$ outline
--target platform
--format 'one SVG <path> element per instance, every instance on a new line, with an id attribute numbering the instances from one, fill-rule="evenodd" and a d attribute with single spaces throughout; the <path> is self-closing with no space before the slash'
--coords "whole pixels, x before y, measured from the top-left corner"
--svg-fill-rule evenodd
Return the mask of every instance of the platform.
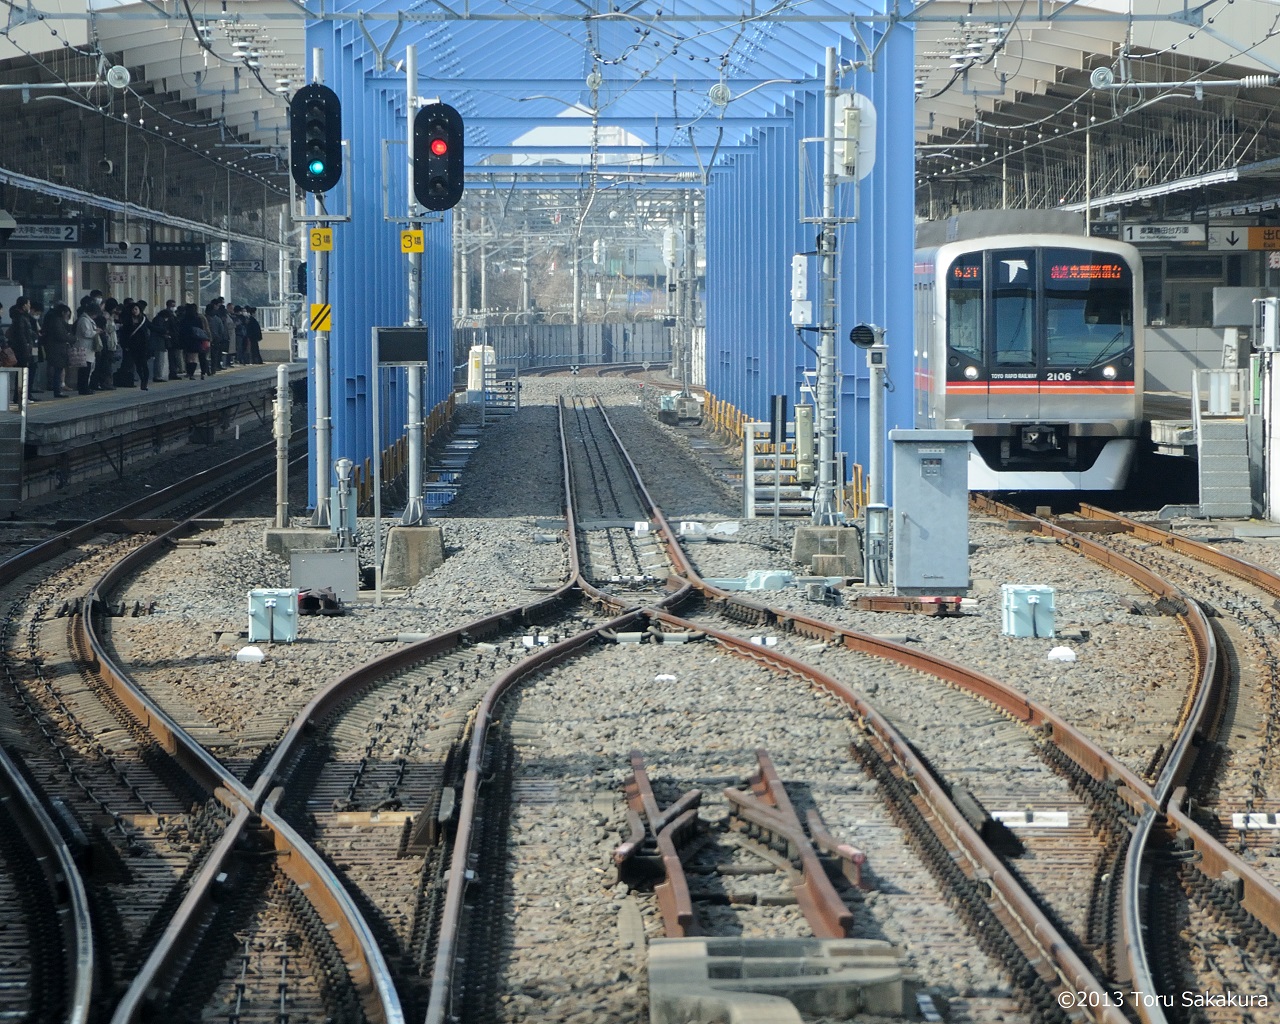
<path id="1" fill-rule="evenodd" d="M 236 429 L 239 423 L 270 426 L 277 376 L 277 364 L 234 366 L 204 379 L 153 382 L 145 392 L 136 387 L 101 391 L 83 396 L 73 392 L 56 400 L 48 389 L 27 404 L 22 487 L 23 499 L 30 499 L 105 475 L 124 476 L 128 466 L 188 443 L 209 443 Z M 305 381 L 309 367 L 303 362 L 288 363 L 291 384 Z M 18 417 L 15 409 L 4 416 Z"/>

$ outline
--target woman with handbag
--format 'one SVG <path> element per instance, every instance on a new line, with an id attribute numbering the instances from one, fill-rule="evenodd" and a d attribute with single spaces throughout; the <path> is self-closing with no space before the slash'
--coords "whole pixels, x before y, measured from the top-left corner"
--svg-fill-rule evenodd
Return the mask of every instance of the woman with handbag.
<path id="1" fill-rule="evenodd" d="M 77 392 L 82 395 L 89 395 L 93 393 L 91 374 L 94 368 L 95 357 L 102 352 L 101 332 L 95 320 L 96 304 L 88 297 L 81 301 L 74 329 L 74 335 L 69 354 L 68 367 L 77 370 Z"/>

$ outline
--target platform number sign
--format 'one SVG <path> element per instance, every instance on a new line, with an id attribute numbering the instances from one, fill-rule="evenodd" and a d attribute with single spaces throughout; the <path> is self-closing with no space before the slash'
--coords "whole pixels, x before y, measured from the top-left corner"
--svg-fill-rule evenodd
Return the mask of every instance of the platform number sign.
<path id="1" fill-rule="evenodd" d="M 420 229 L 401 230 L 401 252 L 406 253 L 423 253 L 425 249 L 425 242 L 424 231 Z"/>
<path id="2" fill-rule="evenodd" d="M 317 252 L 327 252 L 333 250 L 333 230 L 330 228 L 312 228 L 309 233 L 309 242 L 311 250 Z"/>

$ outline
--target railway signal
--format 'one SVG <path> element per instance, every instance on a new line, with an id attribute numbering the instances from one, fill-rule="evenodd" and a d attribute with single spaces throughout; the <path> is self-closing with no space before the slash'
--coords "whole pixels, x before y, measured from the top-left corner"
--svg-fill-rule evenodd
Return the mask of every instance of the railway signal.
<path id="1" fill-rule="evenodd" d="M 291 162 L 294 181 L 305 191 L 318 194 L 327 192 L 337 185 L 342 173 L 341 101 L 334 91 L 323 85 L 309 84 L 300 89 L 294 96 L 290 106 Z"/>
<path id="2" fill-rule="evenodd" d="M 440 211 L 451 209 L 460 201 L 464 188 L 464 126 L 461 116 L 454 107 L 442 103 L 435 103 L 422 108 L 415 117 L 413 139 L 413 190 L 417 202 L 427 210 Z"/>

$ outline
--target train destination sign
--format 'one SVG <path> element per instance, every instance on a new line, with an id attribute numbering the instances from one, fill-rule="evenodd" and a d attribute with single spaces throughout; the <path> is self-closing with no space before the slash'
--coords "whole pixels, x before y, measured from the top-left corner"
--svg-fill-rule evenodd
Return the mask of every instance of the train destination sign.
<path id="1" fill-rule="evenodd" d="M 1118 281 L 1123 279 L 1124 268 L 1119 263 L 1081 263 L 1077 264 L 1056 264 L 1049 266 L 1049 280 L 1111 280 Z"/>

